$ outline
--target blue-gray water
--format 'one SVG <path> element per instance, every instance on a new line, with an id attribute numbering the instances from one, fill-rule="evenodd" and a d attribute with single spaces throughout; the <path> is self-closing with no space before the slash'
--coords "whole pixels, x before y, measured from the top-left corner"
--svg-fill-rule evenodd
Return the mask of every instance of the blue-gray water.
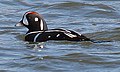
<path id="1" fill-rule="evenodd" d="M 120 1 L 112 1 L 108 0 L 104 1 L 92 0 L 93 1 L 87 0 L 35 0 L 0 0 L 0 72 L 119 72 L 120 70 Z M 42 49 L 40 48 L 35 48 L 36 44 L 30 43 L 24 41 L 24 35 L 27 31 L 27 29 L 23 27 L 15 27 L 14 25 L 18 22 L 19 22 L 22 17 L 22 15 L 27 11 L 35 11 L 40 13 L 45 19 L 47 23 L 49 28 L 63 28 L 70 29 L 83 34 L 88 37 L 92 39 L 99 40 L 109 40 L 113 42 L 92 43 L 90 42 L 80 42 L 58 41 L 48 41 L 43 44 L 44 45 Z"/>

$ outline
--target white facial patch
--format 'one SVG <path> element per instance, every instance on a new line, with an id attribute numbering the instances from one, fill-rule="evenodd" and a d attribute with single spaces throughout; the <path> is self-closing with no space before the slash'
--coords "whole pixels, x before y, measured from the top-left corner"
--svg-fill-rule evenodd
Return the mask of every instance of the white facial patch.
<path id="1" fill-rule="evenodd" d="M 29 25 L 28 20 L 27 21 L 26 16 L 23 20 L 23 22 L 25 25 Z"/>
<path id="2" fill-rule="evenodd" d="M 38 19 L 39 18 L 35 17 L 35 21 L 38 21 Z"/>

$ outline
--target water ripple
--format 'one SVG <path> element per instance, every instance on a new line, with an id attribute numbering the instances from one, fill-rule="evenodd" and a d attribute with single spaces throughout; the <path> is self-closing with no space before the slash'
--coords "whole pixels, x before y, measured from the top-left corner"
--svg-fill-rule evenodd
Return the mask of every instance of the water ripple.
<path id="1" fill-rule="evenodd" d="M 0 71 L 11 72 L 17 72 L 15 71 L 24 72 L 31 72 L 29 71 L 37 72 L 41 71 L 44 72 L 48 71 L 59 72 L 74 72 L 72 71 L 78 72 L 76 71 L 85 72 L 114 72 L 119 71 L 120 61 L 119 56 L 120 58 L 119 46 L 120 48 L 120 24 L 119 26 L 120 20 L 120 16 L 119 18 L 120 12 L 119 13 L 120 8 L 119 1 L 118 2 L 114 1 L 110 2 L 111 1 L 99 1 L 71 0 L 62 0 L 58 1 L 54 0 L 47 0 L 43 1 L 37 0 L 34 1 L 30 0 L 7 0 L 5 1 L 0 1 L 0 7 L 1 5 L 0 14 L 0 66 Z M 90 38 L 96 40 L 109 40 L 112 42 L 91 43 L 93 42 L 81 42 L 59 41 L 48 41 L 43 44 L 44 46 L 45 47 L 41 48 L 34 49 L 34 46 L 38 44 L 34 43 L 29 43 L 24 41 L 24 34 L 28 31 L 24 28 L 18 28 L 13 26 L 21 19 L 23 14 L 27 11 L 31 11 L 29 10 L 40 12 L 38 13 L 42 14 L 47 22 L 49 28 L 64 28 L 76 31 L 77 32 L 81 33 Z"/>

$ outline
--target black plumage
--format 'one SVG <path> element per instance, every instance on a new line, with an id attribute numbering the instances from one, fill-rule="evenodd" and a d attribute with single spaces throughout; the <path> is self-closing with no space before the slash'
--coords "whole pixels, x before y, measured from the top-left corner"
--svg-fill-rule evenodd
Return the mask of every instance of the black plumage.
<path id="1" fill-rule="evenodd" d="M 64 29 L 61 28 L 57 29 L 48 29 L 47 25 L 45 21 L 41 15 L 36 12 L 26 12 L 23 16 L 22 20 L 17 24 L 20 24 L 15 26 L 19 26 L 22 25 L 28 28 L 28 32 L 26 34 L 25 39 L 26 41 L 35 42 L 42 42 L 50 40 L 61 40 L 76 41 L 90 41 L 90 39 L 83 35 L 75 32 L 75 31 Z"/>

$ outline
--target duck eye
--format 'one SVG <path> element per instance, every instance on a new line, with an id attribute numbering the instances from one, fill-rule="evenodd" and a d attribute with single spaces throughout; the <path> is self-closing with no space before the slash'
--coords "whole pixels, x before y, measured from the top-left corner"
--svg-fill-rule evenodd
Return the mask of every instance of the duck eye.
<path id="1" fill-rule="evenodd" d="M 28 17 L 28 19 L 31 19 L 31 17 Z"/>
<path id="2" fill-rule="evenodd" d="M 39 18 L 35 17 L 35 21 L 38 21 L 38 19 Z"/>

